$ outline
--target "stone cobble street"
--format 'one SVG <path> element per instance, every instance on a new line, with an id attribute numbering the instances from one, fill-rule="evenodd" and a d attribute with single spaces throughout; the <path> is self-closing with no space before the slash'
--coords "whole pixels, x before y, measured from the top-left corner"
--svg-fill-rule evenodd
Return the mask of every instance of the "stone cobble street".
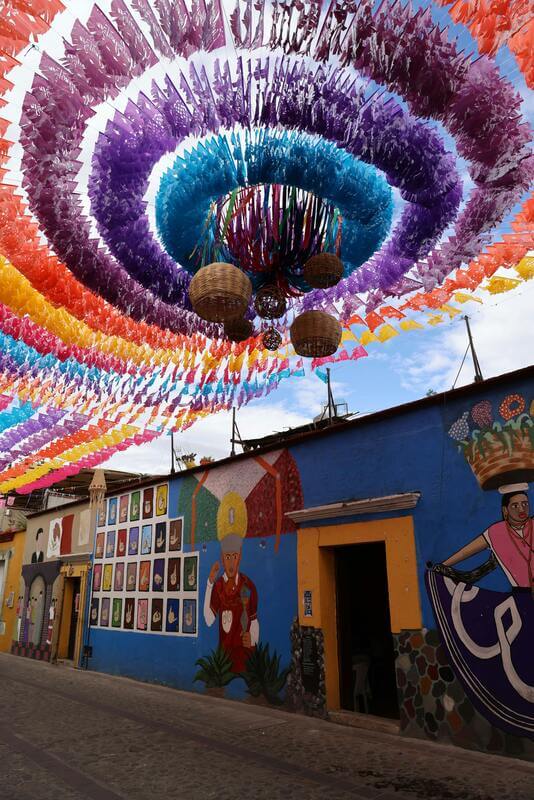
<path id="1" fill-rule="evenodd" d="M 182 798 L 186 800 L 234 800 L 239 796 L 254 800 L 320 800 L 409 800 L 533 800 L 534 764 L 406 739 L 390 734 L 337 725 L 258 706 L 207 697 L 61 666 L 53 666 L 7 655 L 0 655 L 0 799 L 5 800 L 141 800 Z"/>

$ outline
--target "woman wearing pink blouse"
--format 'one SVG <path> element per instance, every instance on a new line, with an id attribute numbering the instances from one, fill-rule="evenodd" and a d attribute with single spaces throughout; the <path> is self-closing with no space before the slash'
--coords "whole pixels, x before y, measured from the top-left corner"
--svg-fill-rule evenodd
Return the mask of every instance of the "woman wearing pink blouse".
<path id="1" fill-rule="evenodd" d="M 534 739 L 534 654 L 532 646 L 534 639 L 534 527 L 530 514 L 527 483 L 500 487 L 502 520 L 491 525 L 485 531 L 440 564 L 429 565 L 426 582 L 437 626 L 451 666 L 473 705 L 494 725 L 514 735 Z M 501 566 L 512 588 L 509 592 L 497 592 L 474 585 L 481 577 Z M 457 564 L 488 549 L 491 556 L 481 566 L 462 572 L 456 568 Z"/>
<path id="2" fill-rule="evenodd" d="M 483 533 L 443 562 L 443 566 L 450 567 L 484 550 L 490 548 L 492 552 L 513 586 L 525 588 L 533 588 L 534 547 L 533 534 L 534 528 L 532 519 L 529 515 L 529 501 L 526 492 L 527 484 L 504 487 L 509 490 L 502 495 L 501 503 L 503 520 L 493 524 Z"/>

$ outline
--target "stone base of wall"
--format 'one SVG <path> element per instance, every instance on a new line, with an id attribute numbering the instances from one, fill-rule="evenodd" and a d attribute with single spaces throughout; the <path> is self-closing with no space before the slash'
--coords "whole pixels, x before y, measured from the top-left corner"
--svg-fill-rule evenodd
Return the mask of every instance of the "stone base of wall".
<path id="1" fill-rule="evenodd" d="M 12 642 L 11 653 L 18 656 L 26 657 L 47 662 L 50 661 L 50 646 L 37 646 L 15 642 Z"/>
<path id="2" fill-rule="evenodd" d="M 437 630 L 424 630 L 420 631 L 404 631 L 395 636 L 396 658 L 396 674 L 400 713 L 400 732 L 414 738 L 424 738 L 497 754 L 518 757 L 534 761 L 534 741 L 513 736 L 496 728 L 475 709 L 451 669 Z"/>
<path id="3" fill-rule="evenodd" d="M 324 664 L 324 639 L 322 629 L 300 626 L 296 617 L 292 625 L 290 634 L 292 655 L 290 669 L 286 685 L 286 696 L 285 703 L 287 710 L 303 713 L 312 716 L 327 717 L 326 704 L 325 673 Z M 317 661 L 316 665 L 319 678 L 316 692 L 312 693 L 305 690 L 302 668 L 303 652 L 303 629 L 314 636 Z"/>

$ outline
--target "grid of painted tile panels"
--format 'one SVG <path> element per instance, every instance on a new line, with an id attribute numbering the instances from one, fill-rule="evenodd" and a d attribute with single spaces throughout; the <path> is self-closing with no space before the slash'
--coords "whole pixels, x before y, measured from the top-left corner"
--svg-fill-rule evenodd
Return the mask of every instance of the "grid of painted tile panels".
<path id="1" fill-rule="evenodd" d="M 174 636 L 196 636 L 198 629 L 198 552 L 183 552 L 183 518 L 168 520 L 168 484 L 163 484 L 108 499 L 98 517 L 93 569 L 90 620 L 92 627 L 103 629 L 140 632 Z"/>

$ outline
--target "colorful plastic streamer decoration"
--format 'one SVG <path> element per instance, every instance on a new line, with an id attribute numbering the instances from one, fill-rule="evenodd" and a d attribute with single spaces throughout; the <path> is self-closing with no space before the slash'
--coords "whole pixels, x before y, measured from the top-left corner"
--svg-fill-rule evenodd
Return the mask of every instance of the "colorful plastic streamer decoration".
<path id="1" fill-rule="evenodd" d="M 262 322 L 248 309 L 255 333 L 246 342 L 230 343 L 220 326 L 205 322 L 192 311 L 187 292 L 193 272 L 209 258 L 231 260 L 248 271 L 257 287 L 276 272 L 293 291 L 282 328 L 304 309 L 324 309 L 344 324 L 342 345 L 333 362 L 364 358 L 365 348 L 455 317 L 462 303 L 510 291 L 533 277 L 534 218 L 532 133 L 521 116 L 521 97 L 492 57 L 508 47 L 524 77 L 523 94 L 534 84 L 534 25 L 528 0 L 511 3 L 431 0 L 418 10 L 396 1 L 291 0 L 264 2 L 213 0 L 175 5 L 144 0 L 110 0 L 109 13 L 68 0 L 0 0 L 0 492 L 28 492 L 105 461 L 115 452 L 188 427 L 206 415 L 269 395 L 282 381 L 305 373 L 286 340 L 274 354 L 262 347 Z M 344 276 L 332 289 L 306 291 L 301 268 L 309 253 L 325 250 L 341 254 Z M 452 20 L 465 26 L 461 44 L 435 22 L 446 15 Z M 475 187 L 466 195 L 461 177 L 466 168 Z M 322 359 L 309 365 L 321 375 Z M 392 192 L 399 204 L 393 215 Z"/>

